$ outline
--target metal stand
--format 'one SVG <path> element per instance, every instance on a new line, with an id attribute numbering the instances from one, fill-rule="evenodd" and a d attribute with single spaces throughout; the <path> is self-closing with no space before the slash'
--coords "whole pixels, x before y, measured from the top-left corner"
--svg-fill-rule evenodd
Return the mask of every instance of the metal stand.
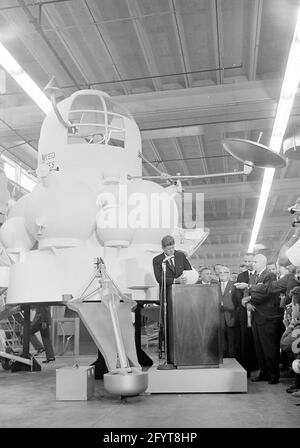
<path id="1" fill-rule="evenodd" d="M 132 302 L 119 288 L 107 271 L 103 259 L 100 257 L 96 259 L 95 267 L 95 271 L 88 285 L 84 290 L 80 297 L 69 300 L 68 305 L 72 304 L 71 309 L 76 310 L 76 302 L 81 303 L 86 302 L 89 307 L 87 298 L 93 295 L 97 294 L 97 299 L 90 302 L 101 302 L 108 309 L 116 345 L 117 363 L 116 367 L 103 375 L 104 383 L 104 387 L 107 392 L 117 395 L 126 396 L 134 396 L 144 392 L 148 386 L 148 376 L 147 372 L 142 372 L 140 367 L 131 366 L 126 352 L 120 325 L 117 309 L 121 301 Z M 88 288 L 91 286 L 95 279 L 99 285 L 90 293 L 87 293 Z"/>
<path id="2" fill-rule="evenodd" d="M 176 368 L 173 364 L 168 363 L 168 335 L 167 312 L 167 300 L 166 277 L 166 265 L 165 261 L 162 265 L 162 287 L 160 301 L 160 307 L 161 305 L 159 328 L 160 326 L 159 333 L 159 359 L 160 365 L 156 368 L 159 370 L 171 370 Z M 161 363 L 162 359 L 164 353 L 165 361 Z M 162 317 L 162 309 L 163 311 L 163 320 Z"/>

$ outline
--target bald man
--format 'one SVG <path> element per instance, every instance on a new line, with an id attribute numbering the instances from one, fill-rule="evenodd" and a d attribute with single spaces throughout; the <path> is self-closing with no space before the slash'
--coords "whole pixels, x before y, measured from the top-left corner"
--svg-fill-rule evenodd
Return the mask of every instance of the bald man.
<path id="1" fill-rule="evenodd" d="M 255 349 L 260 371 L 258 375 L 253 381 L 268 381 L 270 385 L 279 383 L 279 356 L 278 331 L 280 320 L 280 300 L 279 293 L 268 293 L 268 288 L 261 288 L 260 285 L 267 285 L 272 281 L 276 280 L 276 275 L 267 271 L 267 260 L 265 256 L 261 254 L 257 254 L 254 258 L 253 265 L 257 275 L 256 285 L 249 286 L 249 296 L 242 299 L 243 305 L 252 311 L 252 327 Z M 246 286 L 241 283 L 236 286 L 242 289 Z"/>

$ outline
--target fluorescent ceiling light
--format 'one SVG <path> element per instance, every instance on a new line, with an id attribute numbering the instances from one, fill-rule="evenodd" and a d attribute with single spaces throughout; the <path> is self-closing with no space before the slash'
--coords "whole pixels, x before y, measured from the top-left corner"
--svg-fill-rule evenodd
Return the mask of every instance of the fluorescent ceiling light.
<path id="1" fill-rule="evenodd" d="M 281 148 L 283 137 L 285 133 L 291 110 L 300 79 L 300 8 L 299 10 L 293 38 L 290 50 L 285 74 L 282 86 L 279 103 L 277 109 L 271 137 L 269 147 L 273 150 L 279 153 Z M 273 168 L 267 168 L 264 172 L 263 181 L 259 200 L 251 237 L 248 249 L 248 252 L 252 253 L 255 245 L 265 210 L 275 171 Z"/>
<path id="2" fill-rule="evenodd" d="M 46 115 L 52 110 L 52 106 L 50 101 L 38 86 L 24 70 L 12 56 L 4 46 L 0 42 L 0 63 L 4 69 L 8 72 L 21 87 L 33 100 L 43 111 Z"/>

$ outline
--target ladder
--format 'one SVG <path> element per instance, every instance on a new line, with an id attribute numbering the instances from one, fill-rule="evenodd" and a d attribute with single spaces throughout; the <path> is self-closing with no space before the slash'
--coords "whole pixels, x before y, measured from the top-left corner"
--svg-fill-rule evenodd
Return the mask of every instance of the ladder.
<path id="1" fill-rule="evenodd" d="M 17 360 L 18 356 L 15 356 L 22 353 L 22 341 L 21 337 L 22 331 L 22 324 L 18 321 L 18 317 L 23 320 L 23 316 L 22 312 L 17 312 L 0 321 L 0 361 L 2 366 L 4 370 L 10 370 L 13 360 Z"/>
<path id="2" fill-rule="evenodd" d="M 23 315 L 21 311 L 15 315 L 8 316 L 7 319 L 0 321 L 0 330 L 2 330 L 1 335 L 3 340 L 2 341 L 2 345 L 9 349 L 8 352 L 12 353 L 22 352 L 22 341 L 21 337 L 22 331 L 22 326 L 20 322 L 18 322 L 17 314 L 20 314 L 20 317 L 23 321 Z"/>

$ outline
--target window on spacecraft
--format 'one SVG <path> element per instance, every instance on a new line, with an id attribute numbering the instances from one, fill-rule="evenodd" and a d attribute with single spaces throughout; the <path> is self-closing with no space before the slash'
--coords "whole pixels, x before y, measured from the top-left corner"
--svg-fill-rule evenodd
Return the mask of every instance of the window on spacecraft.
<path id="1" fill-rule="evenodd" d="M 85 143 L 92 144 L 107 144 L 111 146 L 124 148 L 125 144 L 125 126 L 124 117 L 132 119 L 131 115 L 120 106 L 116 104 L 110 99 L 96 95 L 80 95 L 76 97 L 71 105 L 68 118 L 70 125 L 68 131 L 68 143 L 73 144 Z"/>

